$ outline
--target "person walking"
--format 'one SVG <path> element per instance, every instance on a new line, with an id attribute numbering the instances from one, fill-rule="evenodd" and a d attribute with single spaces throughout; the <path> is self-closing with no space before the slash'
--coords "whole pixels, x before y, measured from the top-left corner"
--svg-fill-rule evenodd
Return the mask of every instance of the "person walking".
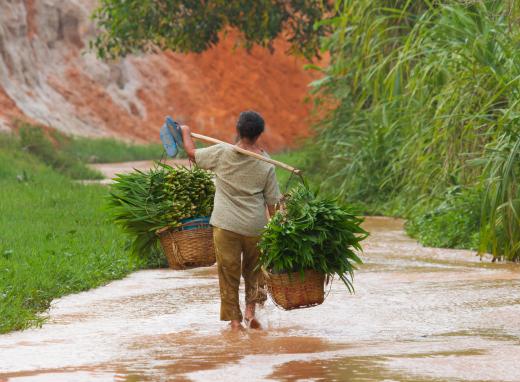
<path id="1" fill-rule="evenodd" d="M 216 177 L 216 190 L 213 210 L 210 223 L 213 227 L 214 241 L 218 270 L 220 294 L 221 298 L 220 320 L 229 321 L 232 329 L 241 329 L 243 319 L 250 328 L 258 329 L 262 326 L 255 317 L 256 304 L 264 304 L 266 297 L 262 273 L 257 265 L 260 253 L 257 244 L 269 217 L 273 215 L 281 196 L 273 165 L 237 152 L 231 144 L 219 144 L 206 148 L 196 149 L 191 137 L 190 128 L 184 124 L 181 128 L 184 147 L 188 157 L 200 167 L 214 172 Z M 265 130 L 265 122 L 261 115 L 254 111 L 244 111 L 239 116 L 236 126 L 238 138 L 236 145 L 241 148 L 268 157 L 267 153 L 258 145 L 258 139 Z M 245 282 L 245 299 L 246 303 L 245 318 L 242 314 L 239 303 L 239 287 L 242 274 Z"/>

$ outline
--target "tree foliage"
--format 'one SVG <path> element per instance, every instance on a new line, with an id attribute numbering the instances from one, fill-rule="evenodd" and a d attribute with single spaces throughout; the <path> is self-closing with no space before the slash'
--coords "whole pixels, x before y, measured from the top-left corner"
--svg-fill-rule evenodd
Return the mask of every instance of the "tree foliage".
<path id="1" fill-rule="evenodd" d="M 233 29 L 240 31 L 245 45 L 249 49 L 255 44 L 273 49 L 273 40 L 280 35 L 290 42 L 292 53 L 300 53 L 310 58 L 318 53 L 319 39 L 330 29 L 326 23 L 315 24 L 334 14 L 335 7 L 332 1 L 299 0 L 261 0 L 257 1 L 243 0 L 229 1 L 223 0 L 194 1 L 190 0 L 101 0 L 99 8 L 95 11 L 93 17 L 100 29 L 100 33 L 92 43 L 100 58 L 125 56 L 130 53 L 140 51 L 150 51 L 155 49 L 185 52 L 202 52 L 218 43 L 221 33 Z"/>

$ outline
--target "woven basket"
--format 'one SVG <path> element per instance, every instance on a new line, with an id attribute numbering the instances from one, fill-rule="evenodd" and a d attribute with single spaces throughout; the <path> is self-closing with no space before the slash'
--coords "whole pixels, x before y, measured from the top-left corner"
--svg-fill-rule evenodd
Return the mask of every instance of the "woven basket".
<path id="1" fill-rule="evenodd" d="M 181 227 L 164 231 L 158 233 L 162 247 L 170 268 L 179 270 L 200 267 L 212 266 L 216 261 L 215 252 L 213 242 L 213 234 L 212 227 L 207 223 L 207 219 L 192 219 L 181 226 Z"/>
<path id="2" fill-rule="evenodd" d="M 299 272 L 290 273 L 274 274 L 265 271 L 265 280 L 268 291 L 274 303 L 278 306 L 286 310 L 310 307 L 322 304 L 324 300 L 325 296 L 324 286 L 325 282 L 325 274 L 312 270 L 305 270 L 303 280 Z"/>

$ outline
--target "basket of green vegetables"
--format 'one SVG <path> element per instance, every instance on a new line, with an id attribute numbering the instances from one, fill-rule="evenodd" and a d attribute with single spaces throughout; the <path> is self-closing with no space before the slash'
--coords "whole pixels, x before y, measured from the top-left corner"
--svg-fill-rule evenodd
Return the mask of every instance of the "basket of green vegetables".
<path id="1" fill-rule="evenodd" d="M 207 218 L 212 212 L 215 189 L 211 173 L 199 168 L 172 167 L 159 162 L 155 168 L 145 172 L 136 170 L 131 173 L 117 175 L 111 188 L 109 206 L 115 221 L 133 238 L 132 247 L 134 252 L 149 258 L 157 256 L 160 246 L 170 268 L 181 269 L 213 265 L 215 261 L 212 231 Z"/>
<path id="2" fill-rule="evenodd" d="M 267 290 L 276 305 L 286 310 L 309 307 L 321 304 L 325 298 L 325 283 L 337 275 L 342 280 L 349 292 L 353 292 L 353 277 L 356 265 L 363 263 L 355 252 L 362 250 L 360 243 L 369 234 L 360 226 L 363 220 L 333 199 L 316 197 L 305 185 L 299 185 L 286 196 L 283 206 L 271 219 L 263 233 L 259 245 L 261 252 L 259 261 L 264 271 Z"/>

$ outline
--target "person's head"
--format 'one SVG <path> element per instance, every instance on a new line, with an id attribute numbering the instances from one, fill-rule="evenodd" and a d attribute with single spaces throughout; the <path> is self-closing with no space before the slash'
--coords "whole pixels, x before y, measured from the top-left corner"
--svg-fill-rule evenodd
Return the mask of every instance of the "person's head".
<path id="1" fill-rule="evenodd" d="M 246 140 L 250 142 L 254 143 L 264 131 L 265 127 L 265 122 L 261 115 L 257 112 L 248 110 L 240 113 L 237 123 L 236 127 L 239 139 Z"/>

